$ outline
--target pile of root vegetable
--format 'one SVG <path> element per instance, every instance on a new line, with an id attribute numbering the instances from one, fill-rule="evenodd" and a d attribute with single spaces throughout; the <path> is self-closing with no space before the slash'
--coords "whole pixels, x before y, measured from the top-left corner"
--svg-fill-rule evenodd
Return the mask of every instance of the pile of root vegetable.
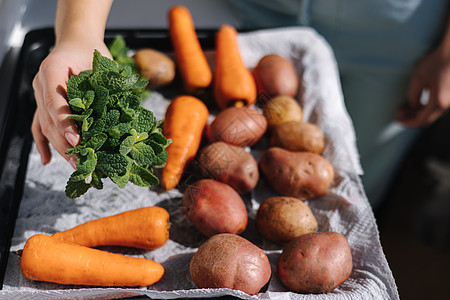
<path id="1" fill-rule="evenodd" d="M 322 154 L 326 146 L 326 138 L 319 127 L 303 120 L 302 108 L 297 99 L 300 90 L 298 74 L 290 61 L 276 54 L 265 55 L 251 71 L 246 67 L 240 55 L 236 30 L 228 25 L 221 26 L 216 36 L 214 69 L 211 67 L 197 38 L 191 15 L 185 7 L 175 6 L 168 12 L 169 30 L 174 52 L 173 58 L 154 49 L 138 49 L 132 57 L 139 71 L 149 82 L 148 89 L 155 90 L 169 86 L 179 79 L 183 93 L 175 97 L 167 108 L 162 125 L 162 133 L 170 143 L 167 147 L 167 161 L 161 169 L 160 185 L 167 191 L 177 188 L 184 194 L 182 204 L 185 213 L 196 229 L 208 238 L 197 250 L 190 263 L 190 275 L 197 288 L 231 288 L 254 296 L 264 287 L 272 276 L 278 276 L 281 282 L 288 290 L 299 293 L 328 293 L 347 280 L 352 272 L 352 255 L 348 241 L 341 233 L 322 230 L 307 203 L 328 192 L 335 176 L 333 166 Z M 94 248 L 103 245 L 114 245 L 152 250 L 163 246 L 169 238 L 170 216 L 163 208 L 154 206 L 134 210 L 84 223 L 72 229 L 49 236 L 40 234 L 29 238 L 21 254 L 21 269 L 24 276 L 34 280 L 71 284 L 102 286 L 148 286 L 160 280 L 166 271 L 159 263 L 147 259 L 123 256 Z M 248 226 L 248 213 L 242 196 L 252 191 L 261 182 L 269 186 L 278 196 L 263 199 L 257 211 L 254 225 L 263 239 L 281 245 L 283 249 L 274 272 L 264 251 L 240 235 Z M 267 148 L 257 162 L 250 151 L 263 137 L 268 140 Z M 183 176 L 195 161 L 200 179 L 185 184 Z"/>

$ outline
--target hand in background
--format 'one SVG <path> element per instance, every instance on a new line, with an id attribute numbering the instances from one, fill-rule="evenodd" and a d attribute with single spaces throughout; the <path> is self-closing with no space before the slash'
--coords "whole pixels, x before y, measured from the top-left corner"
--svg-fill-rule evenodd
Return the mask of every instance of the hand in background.
<path id="1" fill-rule="evenodd" d="M 410 127 L 421 127 L 429 125 L 435 121 L 445 113 L 450 107 L 450 52 L 443 45 L 424 58 L 415 71 L 412 76 L 407 94 L 407 105 L 399 109 L 398 119 L 401 124 Z M 428 101 L 421 104 L 421 95 L 425 89 L 428 93 Z"/>

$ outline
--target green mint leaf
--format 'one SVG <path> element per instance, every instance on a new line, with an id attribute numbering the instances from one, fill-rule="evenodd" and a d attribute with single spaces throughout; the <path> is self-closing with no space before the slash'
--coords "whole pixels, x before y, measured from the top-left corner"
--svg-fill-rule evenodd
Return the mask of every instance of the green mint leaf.
<path id="1" fill-rule="evenodd" d="M 118 35 L 108 47 L 113 58 L 119 65 L 119 68 L 131 68 L 133 72 L 137 72 L 137 67 L 134 61 L 133 57 L 132 57 L 128 55 L 129 51 L 129 49 L 126 45 L 126 43 L 123 37 L 119 35 Z"/>
<path id="2" fill-rule="evenodd" d="M 165 148 L 171 143 L 171 140 L 166 139 L 166 138 L 162 133 L 158 132 L 154 132 L 152 133 L 151 133 L 148 139 L 151 140 L 152 140 L 160 145 Z"/>
<path id="3" fill-rule="evenodd" d="M 124 122 L 128 122 L 134 119 L 136 115 L 136 111 L 140 109 L 140 101 L 138 97 L 132 94 L 128 93 L 124 93 L 121 98 L 119 98 L 117 103 L 118 107 L 120 107 L 122 113 L 121 116 L 121 121 Z"/>
<path id="4" fill-rule="evenodd" d="M 118 138 L 109 137 L 103 145 L 101 149 L 104 151 L 108 151 L 113 152 L 111 151 L 116 151 L 116 148 L 120 146 L 121 140 Z"/>
<path id="5" fill-rule="evenodd" d="M 92 90 L 87 90 L 83 99 L 83 103 L 86 108 L 89 108 L 93 102 L 95 98 L 95 92 Z"/>
<path id="6" fill-rule="evenodd" d="M 148 132 L 152 131 L 155 125 L 155 119 L 154 114 L 150 111 L 144 108 L 140 108 L 136 114 L 136 116 L 132 122 L 131 125 L 132 129 L 133 128 L 138 132 Z"/>
<path id="7" fill-rule="evenodd" d="M 119 152 L 119 153 L 123 155 L 127 155 L 129 153 L 136 142 L 137 140 L 135 136 L 131 135 L 124 139 L 120 145 Z"/>
<path id="8" fill-rule="evenodd" d="M 78 123 L 81 123 L 89 116 L 85 115 L 72 114 L 67 117 L 67 119 L 71 119 Z"/>
<path id="9" fill-rule="evenodd" d="M 103 133 L 99 133 L 91 137 L 86 143 L 86 148 L 91 148 L 95 150 L 99 150 L 104 144 L 107 140 L 108 138 L 107 134 Z"/>
<path id="10" fill-rule="evenodd" d="M 85 110 L 86 108 L 86 107 L 82 99 L 80 98 L 74 98 L 70 100 L 69 101 L 69 105 L 72 110 L 76 112 L 81 112 Z"/>
<path id="11" fill-rule="evenodd" d="M 149 83 L 147 80 L 141 79 L 134 83 L 135 84 L 125 86 L 125 89 L 136 90 L 144 89 Z"/>
<path id="12" fill-rule="evenodd" d="M 105 127 L 105 123 L 103 119 L 94 119 L 92 125 L 90 126 L 88 131 L 83 131 L 82 133 L 82 137 L 88 139 L 98 134 L 100 134 L 104 131 Z"/>
<path id="13" fill-rule="evenodd" d="M 77 170 L 75 170 L 72 174 L 70 178 L 71 181 L 79 181 L 83 180 L 91 174 L 88 174 L 82 173 Z"/>
<path id="14" fill-rule="evenodd" d="M 94 121 L 94 118 L 90 117 L 87 117 L 83 119 L 81 128 L 82 132 L 86 132 L 89 131 L 89 130 L 92 125 Z"/>
<path id="15" fill-rule="evenodd" d="M 102 72 L 98 72 L 93 74 L 90 78 L 90 84 L 95 88 L 101 86 L 105 87 L 109 90 L 111 94 L 117 93 L 123 91 L 124 88 L 126 83 L 126 78 L 121 75 L 118 73 L 113 72 L 109 71 L 104 71 Z"/>
<path id="16" fill-rule="evenodd" d="M 80 75 L 72 75 L 69 79 L 67 83 L 67 96 L 68 100 L 70 100 L 76 98 L 83 98 L 86 91 L 90 89 L 90 86 L 89 79 L 84 76 Z"/>
<path id="17" fill-rule="evenodd" d="M 82 174 L 91 174 L 95 169 L 97 162 L 97 156 L 93 148 L 85 148 L 80 151 L 80 155 L 77 160 L 76 165 L 77 167 L 77 171 Z"/>
<path id="18" fill-rule="evenodd" d="M 101 179 L 101 174 L 98 173 L 100 172 L 95 171 L 91 174 L 92 176 L 91 184 L 94 188 L 98 189 L 102 189 L 103 187 L 103 183 Z"/>
<path id="19" fill-rule="evenodd" d="M 159 183 L 159 179 L 149 171 L 149 170 L 136 165 L 133 165 L 130 172 L 129 179 L 132 183 L 138 186 L 144 187 L 148 187 L 153 186 Z"/>
<path id="20" fill-rule="evenodd" d="M 111 176 L 111 180 L 115 183 L 121 188 L 124 188 L 129 181 L 130 175 L 129 171 L 128 173 L 127 171 L 124 175 L 120 176 L 115 174 L 116 175 Z"/>
<path id="21" fill-rule="evenodd" d="M 95 97 L 96 101 L 92 103 L 91 107 L 93 110 L 94 117 L 101 118 L 106 114 L 107 105 L 109 101 L 108 97 L 109 95 L 108 89 L 104 87 L 100 86 L 95 89 Z"/>
<path id="22" fill-rule="evenodd" d="M 116 60 L 120 57 L 128 57 L 128 52 L 129 50 L 124 39 L 121 35 L 117 35 L 113 41 L 108 47 L 111 54 L 114 59 Z"/>
<path id="23" fill-rule="evenodd" d="M 72 199 L 74 199 L 81 196 L 87 192 L 88 190 L 92 185 L 91 184 L 87 184 L 83 181 L 81 180 L 79 181 L 71 180 L 72 176 L 66 184 L 65 191 L 66 196 Z"/>
<path id="24" fill-rule="evenodd" d="M 114 138 L 119 138 L 123 136 L 125 134 L 129 132 L 130 128 L 130 123 L 120 123 L 115 126 L 109 129 L 108 130 L 109 135 Z"/>
<path id="25" fill-rule="evenodd" d="M 105 122 L 105 130 L 109 130 L 111 128 L 115 126 L 119 123 L 120 116 L 120 112 L 116 109 L 112 109 L 106 113 L 104 118 Z"/>
<path id="26" fill-rule="evenodd" d="M 142 141 L 147 139 L 149 135 L 148 134 L 147 132 L 144 132 L 140 133 L 136 135 L 137 141 L 137 142 Z"/>
<path id="27" fill-rule="evenodd" d="M 106 175 L 110 177 L 120 175 L 124 175 L 127 171 L 128 161 L 125 156 L 118 153 L 112 153 L 101 151 L 97 151 L 97 168 Z"/>
<path id="28" fill-rule="evenodd" d="M 138 75 L 133 72 L 133 68 L 129 67 L 131 66 L 128 66 L 128 65 L 124 67 L 120 73 L 120 74 L 126 78 L 129 78 L 133 76 L 134 75 Z M 127 85 L 129 84 L 127 79 Z M 139 75 L 138 76 L 139 78 Z"/>
<path id="29" fill-rule="evenodd" d="M 142 166 L 144 166 L 152 164 L 156 156 L 154 151 L 152 147 L 143 142 L 139 142 L 139 143 L 134 144 L 131 148 L 129 152 L 131 158 L 133 158 L 137 165 Z"/>
<path id="30" fill-rule="evenodd" d="M 93 67 L 93 72 L 104 71 L 119 72 L 119 68 L 117 63 L 114 61 L 106 57 L 102 56 L 100 52 L 98 50 L 94 50 Z"/>
<path id="31" fill-rule="evenodd" d="M 90 77 L 93 72 L 93 70 L 89 69 L 87 70 L 85 70 L 79 73 L 79 77 L 80 76 L 87 78 Z"/>
<path id="32" fill-rule="evenodd" d="M 160 144 L 154 141 L 150 140 L 148 143 L 153 149 L 154 153 L 155 151 L 155 156 L 153 160 L 153 163 L 154 167 L 161 168 L 165 166 L 168 156 L 168 154 L 166 148 Z"/>

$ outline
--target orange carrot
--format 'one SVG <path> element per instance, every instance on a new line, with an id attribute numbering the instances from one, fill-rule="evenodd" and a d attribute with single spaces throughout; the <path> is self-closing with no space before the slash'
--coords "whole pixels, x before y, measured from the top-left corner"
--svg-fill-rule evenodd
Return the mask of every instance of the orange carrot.
<path id="1" fill-rule="evenodd" d="M 214 94 L 215 100 L 220 109 L 224 109 L 231 106 L 249 106 L 255 103 L 257 94 L 256 85 L 255 81 L 250 71 L 245 65 L 241 56 L 237 38 L 237 32 L 234 27 L 227 25 L 223 25 L 219 30 L 216 36 L 216 49 L 214 83 Z"/>
<path id="2" fill-rule="evenodd" d="M 139 248 L 151 250 L 161 247 L 166 243 L 169 237 L 169 214 L 164 208 L 153 206 L 151 207 L 145 207 L 86 222 L 71 229 L 53 234 L 53 237 L 63 241 L 75 243 L 79 245 L 90 247 L 109 245 L 123 246 Z"/>
<path id="3" fill-rule="evenodd" d="M 202 49 L 196 33 L 191 15 L 188 9 L 183 6 L 175 6 L 170 9 L 168 14 L 169 26 L 169 33 L 172 43 L 174 49 L 175 59 L 185 89 L 188 94 L 199 96 L 211 85 L 212 79 L 212 72 L 205 55 Z"/>
<path id="4" fill-rule="evenodd" d="M 161 181 L 163 186 L 166 190 L 170 190 L 176 187 L 179 182 L 184 171 L 190 162 L 195 156 L 199 148 L 203 134 L 205 128 L 209 117 L 209 112 L 205 104 L 200 100 L 192 96 L 182 95 L 174 99 L 167 108 L 163 125 L 163 132 L 167 139 L 172 139 L 172 143 L 167 147 L 168 157 L 166 164 L 163 169 Z"/>
<path id="5" fill-rule="evenodd" d="M 147 286 L 155 283 L 163 277 L 164 273 L 164 269 L 162 265 L 149 259 L 132 257 L 100 250 L 62 241 L 43 234 L 37 234 L 28 239 L 22 252 L 20 266 L 23 275 L 28 279 L 65 284 L 105 286 Z"/>

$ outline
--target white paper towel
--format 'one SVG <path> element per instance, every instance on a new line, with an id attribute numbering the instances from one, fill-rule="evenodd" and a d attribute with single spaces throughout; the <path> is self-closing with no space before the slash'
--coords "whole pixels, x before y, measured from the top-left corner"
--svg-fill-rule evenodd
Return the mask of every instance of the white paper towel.
<path id="1" fill-rule="evenodd" d="M 327 144 L 324 155 L 335 167 L 336 177 L 329 194 L 308 202 L 318 221 L 320 231 L 338 231 L 346 236 L 352 249 L 353 261 L 353 272 L 348 280 L 331 293 L 318 295 L 292 293 L 284 289 L 277 277 L 276 264 L 282 248 L 263 240 L 257 233 L 254 227 L 253 218 L 260 202 L 267 197 L 275 194 L 263 184 L 259 184 L 251 196 L 245 199 L 249 212 L 249 225 L 243 236 L 262 248 L 268 256 L 272 267 L 272 277 L 268 285 L 260 294 L 251 296 L 239 291 L 224 289 L 197 289 L 189 276 L 189 263 L 198 246 L 206 239 L 194 229 L 182 210 L 181 203 L 182 194 L 177 190 L 166 192 L 157 187 L 148 189 L 129 184 L 122 190 L 107 179 L 103 190 L 92 189 L 82 197 L 72 200 L 63 195 L 65 184 L 73 169 L 56 153 L 48 166 L 41 166 L 39 155 L 34 147 L 30 154 L 23 197 L 12 242 L 11 251 L 21 249 L 28 238 L 37 233 L 51 234 L 57 231 L 64 230 L 90 220 L 145 206 L 156 205 L 166 208 L 170 214 L 172 225 L 169 242 L 161 248 L 153 251 L 108 247 L 107 250 L 135 256 L 149 258 L 162 263 L 167 273 L 161 281 L 150 287 L 142 289 L 78 287 L 31 281 L 21 276 L 18 256 L 10 255 L 3 289 L 0 294 L 1 299 L 74 299 L 107 299 L 145 295 L 150 297 L 167 299 L 191 297 L 209 298 L 227 295 L 245 299 L 399 299 L 398 292 L 379 240 L 379 235 L 374 216 L 359 179 L 361 172 L 352 124 L 344 105 L 336 62 L 329 46 L 314 30 L 298 27 L 258 31 L 240 34 L 239 41 L 243 59 L 249 67 L 254 67 L 261 57 L 267 54 L 276 53 L 289 58 L 295 65 L 304 87 L 303 106 L 305 120 L 317 124 L 325 133 Z M 143 105 L 155 113 L 157 119 L 162 119 L 169 100 L 154 91 Z M 257 159 L 263 151 L 262 147 L 251 150 Z"/>

